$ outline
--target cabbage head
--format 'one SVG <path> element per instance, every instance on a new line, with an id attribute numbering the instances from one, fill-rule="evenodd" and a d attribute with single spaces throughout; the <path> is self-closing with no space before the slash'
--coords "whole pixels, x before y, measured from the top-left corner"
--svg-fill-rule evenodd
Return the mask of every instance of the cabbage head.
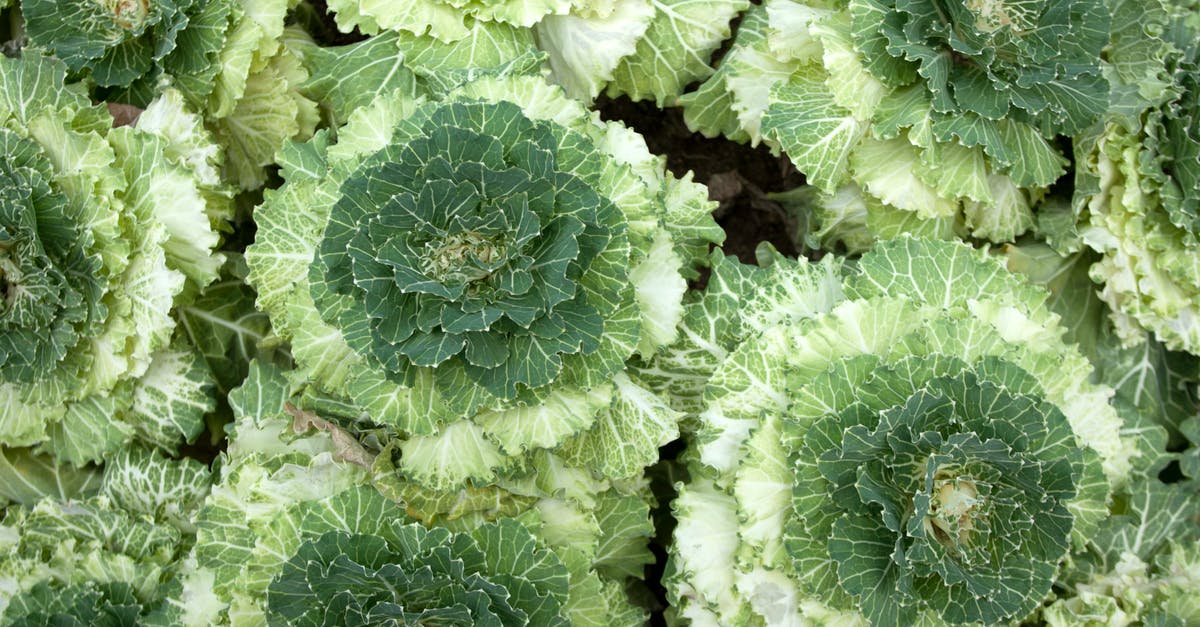
<path id="1" fill-rule="evenodd" d="M 1109 495 L 1150 469 L 1164 440 L 1128 426 L 1107 401 L 1113 390 L 1090 383 L 1091 364 L 1062 339 L 1063 329 L 1047 304 L 1049 295 L 967 245 L 903 237 L 876 246 L 854 266 L 830 257 L 818 263 L 792 261 L 763 249 L 759 268 L 719 259 L 706 293 L 689 305 L 683 341 L 652 364 L 656 382 L 697 420 L 685 458 L 691 475 L 673 506 L 678 520 L 667 581 L 672 602 L 697 624 L 992 624 L 1018 622 L 1035 613 L 1056 582 L 1063 559 L 1082 549 L 1108 514 Z"/>
<path id="2" fill-rule="evenodd" d="M 1118 334 L 1128 344 L 1138 344 L 1149 331 L 1170 348 L 1200 355 L 1200 57 L 1200 24 L 1194 9 L 1166 3 L 1114 2 L 1114 42 L 1109 54 L 1113 107 L 1104 120 L 1078 136 L 1076 143 L 1075 233 L 1051 232 L 1063 242 L 1080 241 L 1104 256 L 1091 269 L 1092 280 L 1102 285 L 1101 296 L 1109 308 Z"/>
<path id="3" fill-rule="evenodd" d="M 440 492 L 397 479 L 385 470 L 392 460 L 368 440 L 359 440 L 353 426 L 341 426 L 313 410 L 300 409 L 307 386 L 301 373 L 255 360 L 243 385 L 228 395 L 235 420 L 228 430 L 230 444 L 222 455 L 214 487 L 194 521 L 195 540 L 182 585 L 172 597 L 177 624 L 196 625 L 264 623 L 334 625 L 447 620 L 455 624 L 511 624 L 642 625 L 646 613 L 631 602 L 624 586 L 629 578 L 642 578 L 641 566 L 653 560 L 645 543 L 652 531 L 641 481 L 602 486 L 543 459 L 534 479 L 510 481 L 506 489 L 487 486 Z"/>
<path id="4" fill-rule="evenodd" d="M 29 53 L 20 59 L 0 59 L 0 301 L 0 446 L 33 447 L 74 465 L 100 461 L 136 440 L 170 451 L 202 430 L 202 414 L 212 407 L 210 374 L 199 355 L 174 334 L 173 307 L 216 278 L 223 257 L 213 252 L 220 241 L 217 229 L 229 210 L 229 195 L 219 182 L 217 150 L 195 116 L 185 111 L 180 93 L 170 90 L 143 111 L 136 126 L 116 127 L 106 109 L 93 105 L 80 84 L 65 84 L 66 65 Z"/>
<path id="5" fill-rule="evenodd" d="M 811 185 L 796 202 L 817 224 L 809 243 L 831 249 L 839 244 L 852 253 L 862 252 L 874 241 L 905 233 L 944 239 L 971 237 L 1002 243 L 1034 228 L 1033 207 L 1068 166 L 1055 139 L 1087 129 L 1107 110 L 1109 99 L 1101 53 L 1109 40 L 1110 14 L 1103 0 L 970 1 L 888 0 L 811 1 L 770 0 L 745 12 L 738 33 L 713 76 L 680 99 L 688 126 L 707 135 L 765 144 L 787 156 Z"/>
<path id="6" fill-rule="evenodd" d="M 604 124 L 538 77 L 480 78 L 435 101 L 387 95 L 352 113 L 333 145 L 326 134 L 284 152 L 286 184 L 257 208 L 258 236 L 246 256 L 260 305 L 291 344 L 299 367 L 317 391 L 342 405 L 314 403 L 312 408 L 381 427 L 399 455 L 398 471 L 439 490 L 492 482 L 503 471 L 519 471 L 534 450 L 554 449 L 571 464 L 611 478 L 636 476 L 657 458 L 657 447 L 675 437 L 677 414 L 624 370 L 631 355 L 651 355 L 676 338 L 686 274 L 703 258 L 708 241 L 721 239 L 702 187 L 666 174 L 638 135 L 617 124 Z"/>

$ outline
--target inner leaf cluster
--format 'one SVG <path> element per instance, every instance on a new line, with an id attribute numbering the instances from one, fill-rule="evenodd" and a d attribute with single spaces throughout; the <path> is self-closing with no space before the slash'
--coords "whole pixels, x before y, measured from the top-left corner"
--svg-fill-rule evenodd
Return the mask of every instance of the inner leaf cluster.
<path id="1" fill-rule="evenodd" d="M 623 215 L 614 204 L 557 162 L 559 140 L 551 123 L 528 120 L 514 104 L 455 103 L 431 108 L 412 140 L 390 145 L 363 163 L 343 185 L 310 272 L 314 300 L 325 321 L 340 327 L 349 345 L 402 383 L 412 376 L 415 368 L 432 367 L 456 371 L 499 398 L 513 398 L 521 386 L 535 388 L 556 380 L 566 355 L 588 355 L 598 349 L 607 318 L 618 308 L 627 268 L 605 257 L 605 251 L 625 247 Z"/>
<path id="2" fill-rule="evenodd" d="M 1035 125 L 1046 137 L 1080 132 L 1105 111 L 1108 103 L 1108 85 L 1100 71 L 1100 52 L 1108 42 L 1110 16 L 1103 2 L 1096 0 L 975 0 L 963 3 L 932 0 L 862 0 L 852 4 L 855 38 L 866 59 L 866 67 L 880 80 L 893 88 L 923 82 L 935 111 L 952 116 L 967 115 L 979 122 L 1012 118 Z"/>

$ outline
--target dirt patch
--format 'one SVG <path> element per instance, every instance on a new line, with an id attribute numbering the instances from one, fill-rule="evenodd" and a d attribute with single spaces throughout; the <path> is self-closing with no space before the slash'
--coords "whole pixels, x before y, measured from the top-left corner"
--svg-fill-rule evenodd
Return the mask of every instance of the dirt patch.
<path id="1" fill-rule="evenodd" d="M 792 189 L 804 183 L 804 178 L 787 159 L 774 155 L 764 146 L 752 147 L 722 138 L 707 138 L 688 129 L 678 108 L 660 110 L 651 102 L 634 102 L 625 97 L 613 98 L 601 97 L 595 104 L 603 119 L 623 122 L 643 135 L 652 153 L 666 156 L 668 169 L 679 177 L 689 171 L 695 172 L 695 180 L 708 186 L 710 199 L 721 203 L 714 214 L 728 236 L 722 249 L 745 262 L 754 263 L 754 251 L 760 242 L 769 242 L 786 255 L 795 256 L 797 252 L 791 235 L 795 231 L 779 204 L 769 199 L 766 194 Z"/>

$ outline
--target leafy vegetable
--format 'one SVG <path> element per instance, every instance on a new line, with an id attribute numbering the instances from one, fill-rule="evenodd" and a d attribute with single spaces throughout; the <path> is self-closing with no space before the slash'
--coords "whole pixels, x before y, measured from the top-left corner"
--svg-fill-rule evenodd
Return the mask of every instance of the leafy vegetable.
<path id="1" fill-rule="evenodd" d="M 184 566 L 183 559 L 195 530 L 192 521 L 208 489 L 209 471 L 195 460 L 171 460 L 141 448 L 131 448 L 112 458 L 105 468 L 98 495 L 93 490 L 49 495 L 30 508 L 9 507 L 0 526 L 0 583 L 0 624 L 172 624 L 168 595 L 179 583 L 177 578 Z"/>
<path id="2" fill-rule="evenodd" d="M 865 69 L 892 88 L 922 83 L 937 115 L 933 123 L 942 139 L 952 133 L 962 139 L 1004 132 L 987 122 L 1009 117 L 1036 125 L 1046 137 L 1080 132 L 1107 108 L 1107 87 L 1100 72 L 1099 53 L 1108 40 L 1109 15 L 1101 0 L 1050 0 L 1031 2 L 973 2 L 940 4 L 934 1 L 856 0 L 849 6 L 854 40 L 866 59 Z"/>
<path id="3" fill-rule="evenodd" d="M 272 164 L 275 151 L 287 140 L 308 138 L 317 123 L 316 105 L 297 92 L 308 76 L 284 40 L 284 19 L 297 0 L 123 0 L 55 2 L 51 0 L 25 0 L 21 5 L 31 46 L 64 60 L 74 76 L 93 86 L 102 99 L 144 107 L 158 95 L 165 80 L 177 88 L 189 105 L 200 111 L 226 154 L 225 176 L 243 188 L 254 189 L 265 183 L 265 167 Z"/>
<path id="4" fill-rule="evenodd" d="M 553 80 L 563 86 L 571 97 L 590 101 L 604 88 L 609 96 L 629 95 L 634 101 L 653 98 L 659 106 L 672 105 L 688 84 L 711 76 L 710 58 L 730 33 L 729 22 L 750 4 L 744 0 L 618 0 L 611 12 L 574 12 L 570 14 L 548 16 L 536 25 L 535 30 L 540 47 L 547 52 Z"/>
<path id="5" fill-rule="evenodd" d="M 704 258 L 696 254 L 719 233 L 707 213 L 709 205 L 689 181 L 666 176 L 636 135 L 616 124 L 602 125 L 552 87 L 531 78 L 483 78 L 455 90 L 440 102 L 421 103 L 396 95 L 354 112 L 333 146 L 324 138 L 291 148 L 284 157 L 286 185 L 258 208 L 259 237 L 246 255 L 260 304 L 291 343 L 300 370 L 323 392 L 348 402 L 345 417 L 369 416 L 403 452 L 397 471 L 432 488 L 453 489 L 470 480 L 484 485 L 537 449 L 559 448 L 566 459 L 602 477 L 632 477 L 657 457 L 657 447 L 674 437 L 676 415 L 622 370 L 633 353 L 648 355 L 675 338 L 685 271 Z"/>
<path id="6" fill-rule="evenodd" d="M 220 239 L 216 230 L 228 209 L 228 195 L 217 179 L 212 144 L 194 116 L 184 110 L 178 92 L 168 92 L 144 111 L 136 127 L 113 128 L 108 112 L 91 104 L 79 85 L 65 85 L 65 65 L 30 54 L 19 60 L 0 59 L 0 141 L 5 147 L 0 163 L 0 216 L 2 284 L 5 299 L 0 314 L 0 444 L 11 447 L 32 446 L 74 465 L 100 461 L 128 446 L 133 439 L 168 450 L 196 437 L 202 427 L 201 415 L 211 407 L 209 372 L 184 340 L 173 339 L 172 307 L 215 278 L 222 258 L 213 252 Z"/>
<path id="7" fill-rule="evenodd" d="M 672 392 L 682 406 L 701 406 L 690 455 L 692 478 L 673 507 L 677 517 L 670 593 L 683 615 L 702 623 L 809 620 L 899 625 L 927 621 L 996 623 L 1022 620 L 1035 612 L 1054 585 L 1060 561 L 1092 538 L 1108 513 L 1108 495 L 1158 466 L 1163 438 L 1135 416 L 1120 417 L 1106 401 L 1112 391 L 1089 383 L 1089 362 L 1060 340 L 1063 330 L 1047 306 L 1047 294 L 1026 284 L 995 262 L 962 245 L 903 238 L 874 248 L 852 269 L 830 258 L 819 264 L 793 262 L 764 251 L 762 269 L 720 260 L 706 294 L 688 307 L 686 341 L 653 363 L 660 387 Z"/>
<path id="8" fill-rule="evenodd" d="M 231 2 L 216 0 L 151 1 L 147 0 L 94 2 L 85 0 L 62 2 L 51 0 L 22 0 L 21 7 L 31 43 L 62 59 L 74 73 L 85 75 L 101 87 L 128 87 L 136 81 L 151 76 L 165 66 L 180 70 L 195 65 L 195 59 L 186 58 L 192 54 L 204 55 L 206 42 L 196 39 L 196 30 L 183 35 L 190 22 L 197 21 L 202 23 L 222 19 L 230 10 Z"/>
<path id="9" fill-rule="evenodd" d="M 1104 257 L 1092 267 L 1092 279 L 1103 284 L 1102 297 L 1111 309 L 1118 334 L 1128 344 L 1139 343 L 1149 330 L 1170 348 L 1200 354 L 1200 134 L 1200 72 L 1194 11 L 1158 3 L 1114 2 L 1114 40 L 1109 53 L 1114 106 L 1104 121 L 1085 132 L 1076 144 L 1076 205 L 1078 237 Z"/>
<path id="10" fill-rule="evenodd" d="M 497 487 L 477 487 L 441 494 L 393 477 L 390 455 L 356 439 L 355 433 L 293 404 L 302 402 L 296 375 L 256 361 L 245 384 L 229 395 L 237 420 L 230 432 L 231 445 L 222 462 L 221 476 L 197 521 L 196 566 L 173 605 L 182 609 L 184 624 L 273 621 L 304 624 L 342 624 L 356 616 L 379 621 L 399 607 L 412 615 L 460 617 L 468 622 L 494 616 L 513 622 L 569 622 L 580 625 L 640 624 L 645 616 L 627 600 L 621 581 L 641 576 L 640 565 L 646 563 L 647 507 L 635 482 L 607 491 L 564 470 L 555 474 L 549 459 L 538 474 Z M 552 490 L 537 487 L 541 480 L 554 485 Z M 570 482 L 589 485 L 583 491 Z"/>
<path id="11" fill-rule="evenodd" d="M 439 620 L 465 623 L 494 622 L 501 624 L 535 623 L 542 625 L 568 624 L 559 609 L 567 594 L 567 570 L 548 550 L 536 550 L 536 538 L 518 522 L 508 521 L 498 524 L 484 524 L 469 534 L 454 534 L 443 529 L 430 532 L 418 525 L 393 523 L 379 535 L 354 535 L 333 531 L 303 543 L 268 589 L 270 618 L 291 624 L 333 625 L 387 621 L 414 622 Z M 343 581 L 355 581 L 353 587 L 345 587 Z"/>
<path id="12" fill-rule="evenodd" d="M 1106 110 L 1108 95 L 1101 69 L 1101 51 L 1108 40 L 1109 14 L 1100 0 L 1069 1 L 945 3 L 868 0 L 828 3 L 774 0 L 746 12 L 735 40 L 714 76 L 680 100 L 689 126 L 710 136 L 723 134 L 740 141 L 762 142 L 786 154 L 815 190 L 803 197 L 799 210 L 813 214 L 819 229 L 809 242 L 861 253 L 873 240 L 905 233 L 942 238 L 969 236 L 998 242 L 1011 240 L 1033 227 L 1032 205 L 1063 172 L 1066 162 L 1050 140 L 1084 130 Z"/>
<path id="13" fill-rule="evenodd" d="M 0 0 L 0 625 L 650 625 L 1193 625 L 1200 612 L 1200 0 Z"/>

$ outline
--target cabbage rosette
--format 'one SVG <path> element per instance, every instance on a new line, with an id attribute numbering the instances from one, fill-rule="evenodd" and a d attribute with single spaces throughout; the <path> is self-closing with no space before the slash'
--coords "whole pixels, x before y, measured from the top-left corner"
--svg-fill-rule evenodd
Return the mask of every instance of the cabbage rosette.
<path id="1" fill-rule="evenodd" d="M 0 446 L 36 448 L 74 466 L 101 461 L 136 440 L 169 451 L 203 430 L 202 415 L 213 406 L 210 375 L 202 359 L 182 339 L 174 338 L 173 307 L 216 278 L 222 259 L 212 251 L 221 240 L 215 230 L 229 210 L 229 199 L 217 176 L 217 151 L 195 116 L 184 111 L 180 94 L 171 90 L 142 113 L 136 127 L 116 127 L 105 108 L 93 106 L 80 85 L 65 85 L 66 66 L 29 53 L 19 60 L 0 58 L 0 291 Z"/>
<path id="2" fill-rule="evenodd" d="M 0 625 L 174 625 L 176 613 L 169 600 L 181 586 L 180 575 L 186 568 L 184 560 L 195 536 L 194 519 L 209 489 L 210 470 L 196 460 L 169 458 L 157 452 L 134 445 L 109 458 L 103 471 L 71 469 L 20 451 L 8 451 L 0 455 L 0 472 L 5 480 L 0 495 L 19 504 L 5 508 L 0 526 Z"/>
<path id="3" fill-rule="evenodd" d="M 663 174 L 661 161 L 648 153 L 640 137 L 620 125 L 600 123 L 580 105 L 536 77 L 482 79 L 462 86 L 438 103 L 388 96 L 354 112 L 332 146 L 325 137 L 286 150 L 285 185 L 257 209 L 258 238 L 247 254 L 251 282 L 279 332 L 290 339 L 299 368 L 319 392 L 343 404 L 314 402 L 313 408 L 384 428 L 403 475 L 440 490 L 494 481 L 502 470 L 519 471 L 533 451 L 553 448 L 569 463 L 608 478 L 634 477 L 657 458 L 657 447 L 675 437 L 677 414 L 624 370 L 632 355 L 650 355 L 675 339 L 686 273 L 703 258 L 707 242 L 722 238 L 701 186 Z"/>
<path id="4" fill-rule="evenodd" d="M 1200 572 L 1197 568 L 1197 537 L 1200 533 L 1200 499 L 1196 498 L 1200 468 L 1200 452 L 1195 447 L 1200 425 L 1200 401 L 1195 392 L 1200 377 L 1200 359 L 1184 353 L 1172 352 L 1151 337 L 1133 347 L 1124 347 L 1088 274 L 1098 255 L 1089 249 L 1065 258 L 1047 244 L 1027 242 L 1017 246 L 1005 246 L 1003 252 L 1009 269 L 1022 273 L 1051 292 L 1050 308 L 1062 317 L 1066 342 L 1076 344 L 1096 368 L 1092 379 L 1113 387 L 1112 405 L 1123 416 L 1138 416 L 1159 455 L 1153 466 L 1113 494 L 1109 517 L 1088 537 L 1085 550 L 1073 552 L 1060 571 L 1053 598 L 1041 608 L 1040 618 L 1049 625 L 1150 624 L 1185 625 L 1200 620 Z"/>
<path id="5" fill-rule="evenodd" d="M 1107 109 L 1108 93 L 1101 67 L 1101 52 L 1108 40 L 1110 17 L 1102 0 L 1050 0 L 1031 2 L 962 2 L 858 0 L 835 2 L 770 1 L 746 12 L 730 50 L 710 79 L 680 99 L 688 126 L 709 136 L 724 135 L 739 141 L 761 142 L 786 154 L 812 187 L 793 201 L 817 223 L 809 243 L 830 248 L 839 243 L 851 252 L 863 252 L 873 241 L 907 233 L 944 239 L 967 236 L 998 242 L 1008 241 L 1034 227 L 1032 206 L 1068 165 L 1053 142 L 1057 136 L 1076 134 L 1090 125 Z"/>
<path id="6" fill-rule="evenodd" d="M 1047 305 L 1048 295 L 966 245 L 901 237 L 873 249 L 852 267 L 830 257 L 818 263 L 792 261 L 763 249 L 758 269 L 719 259 L 707 291 L 688 306 L 682 342 L 647 367 L 648 377 L 698 418 L 687 458 L 691 475 L 673 506 L 678 519 L 668 576 L 670 599 L 694 624 L 993 624 L 1019 621 L 1035 613 L 1054 585 L 1064 558 L 1084 545 L 1108 514 L 1109 495 L 1158 461 L 1152 429 L 1130 430 L 1107 401 L 1112 390 L 1089 383 L 1090 363 L 1061 339 L 1063 329 Z"/>
<path id="7" fill-rule="evenodd" d="M 96 99 L 145 107 L 168 84 L 180 91 L 190 107 L 201 112 L 225 153 L 224 176 L 244 189 L 262 187 L 276 151 L 289 139 L 307 139 L 319 121 L 316 104 L 298 92 L 309 76 L 285 41 L 285 19 L 298 0 L 134 0 L 80 1 L 24 0 L 21 6 L 29 47 L 64 60 L 73 76 L 92 86 Z"/>
<path id="8" fill-rule="evenodd" d="M 624 587 L 627 578 L 641 578 L 641 566 L 653 560 L 645 544 L 652 530 L 640 480 L 605 486 L 561 469 L 546 455 L 536 477 L 498 487 L 467 488 L 441 494 L 379 470 L 389 462 L 376 447 L 359 442 L 355 433 L 314 411 L 299 409 L 306 386 L 301 373 L 254 361 L 244 384 L 229 394 L 235 421 L 228 430 L 231 444 L 221 458 L 218 479 L 195 520 L 196 540 L 183 585 L 172 599 L 178 622 L 188 625 L 237 624 L 241 625 L 288 624 L 334 625 L 424 621 L 483 624 L 641 625 L 646 613 L 631 603 Z"/>
<path id="9" fill-rule="evenodd" d="M 1171 349 L 1200 354 L 1200 63 L 1197 39 L 1200 28 L 1194 9 L 1163 3 L 1114 2 L 1114 42 L 1109 54 L 1113 107 L 1103 121 L 1076 138 L 1075 231 L 1054 244 L 1076 240 L 1104 255 L 1091 269 L 1092 280 L 1103 285 L 1101 297 L 1109 307 L 1116 330 L 1126 344 L 1140 343 L 1148 330 Z"/>
<path id="10" fill-rule="evenodd" d="M 485 524 L 469 533 L 456 534 L 444 529 L 428 530 L 419 525 L 394 522 L 373 534 L 353 534 L 333 530 L 303 543 L 268 589 L 269 618 L 287 624 L 340 625 L 445 621 L 450 624 L 509 624 L 568 625 L 559 608 L 567 593 L 567 570 L 548 549 L 537 550 L 535 536 L 517 521 Z M 348 590 L 342 582 L 351 578 L 359 580 Z"/>
<path id="11" fill-rule="evenodd" d="M 183 0 L 87 1 L 22 0 L 20 4 L 30 44 L 60 59 L 78 76 L 87 78 L 101 88 L 128 88 L 139 82 L 149 85 L 163 69 L 188 77 L 208 70 L 207 58 L 222 41 L 222 33 L 208 30 L 216 23 L 223 22 L 233 3 L 226 0 Z"/>

